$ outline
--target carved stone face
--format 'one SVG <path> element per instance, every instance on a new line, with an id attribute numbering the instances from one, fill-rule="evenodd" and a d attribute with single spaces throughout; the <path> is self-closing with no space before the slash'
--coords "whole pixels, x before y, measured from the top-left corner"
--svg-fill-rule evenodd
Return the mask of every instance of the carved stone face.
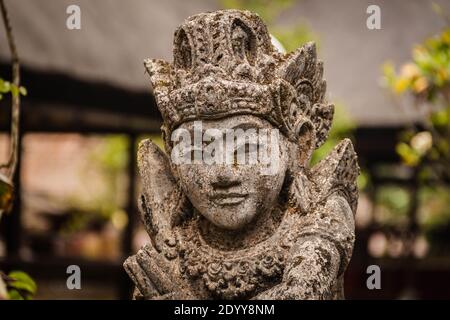
<path id="1" fill-rule="evenodd" d="M 260 158 L 254 163 L 238 161 L 231 163 L 207 164 L 203 162 L 198 164 L 182 164 L 174 165 L 180 180 L 181 186 L 195 208 L 208 220 L 217 227 L 230 230 L 237 230 L 252 222 L 257 216 L 270 210 L 276 202 L 284 181 L 289 159 L 288 152 L 288 140 L 280 133 L 276 142 L 273 136 L 268 135 L 267 143 L 260 143 L 261 140 L 241 140 L 234 143 L 236 153 L 245 151 L 248 160 L 251 153 L 255 151 L 255 146 L 251 146 L 252 142 L 257 142 L 257 148 L 266 148 L 267 153 L 270 157 L 270 163 Z M 275 128 L 267 121 L 251 115 L 240 115 L 216 120 L 202 121 L 202 129 L 204 133 L 211 129 L 217 129 L 222 132 L 228 129 L 240 129 L 244 130 L 253 129 L 261 136 L 268 132 L 272 133 Z M 182 124 L 179 128 L 185 129 L 194 134 L 195 128 L 195 123 L 191 121 Z M 224 138 L 224 144 L 228 141 Z"/>

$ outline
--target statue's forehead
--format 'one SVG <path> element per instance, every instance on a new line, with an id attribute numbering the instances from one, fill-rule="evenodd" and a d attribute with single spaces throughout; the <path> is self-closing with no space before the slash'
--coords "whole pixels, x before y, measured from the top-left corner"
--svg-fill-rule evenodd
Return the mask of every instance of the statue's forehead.
<path id="1" fill-rule="evenodd" d="M 178 127 L 189 130 L 193 130 L 197 126 L 198 128 L 201 124 L 202 130 L 211 129 L 221 129 L 219 130 L 228 129 L 245 129 L 249 128 L 262 129 L 276 129 L 271 123 L 266 120 L 256 116 L 250 115 L 236 115 L 217 119 L 199 120 L 193 121 L 189 121 L 182 124 Z"/>

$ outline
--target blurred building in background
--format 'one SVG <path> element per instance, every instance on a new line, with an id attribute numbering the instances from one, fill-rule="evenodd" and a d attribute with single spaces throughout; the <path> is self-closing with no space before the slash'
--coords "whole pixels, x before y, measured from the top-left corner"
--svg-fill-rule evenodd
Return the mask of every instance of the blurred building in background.
<path id="1" fill-rule="evenodd" d="M 22 83 L 29 93 L 22 101 L 20 182 L 13 212 L 2 220 L 0 235 L 0 269 L 24 269 L 35 278 L 39 287 L 37 298 L 128 298 L 131 285 L 122 268 L 122 260 L 148 239 L 140 226 L 136 205 L 139 186 L 135 165 L 136 147 L 139 140 L 149 136 L 159 142 L 160 119 L 142 63 L 148 57 L 171 60 L 173 31 L 184 19 L 195 13 L 221 9 L 228 1 L 180 1 L 116 0 L 80 1 L 22 0 L 7 1 L 22 67 Z M 346 292 L 348 298 L 450 298 L 450 291 L 444 279 L 450 279 L 450 253 L 433 255 L 433 244 L 417 227 L 417 215 L 421 206 L 413 169 L 401 165 L 395 150 L 399 134 L 403 129 L 421 118 L 420 112 L 407 110 L 380 85 L 381 67 L 388 59 L 399 64 L 409 59 L 411 47 L 444 29 L 445 21 L 437 18 L 430 1 L 362 1 L 298 0 L 278 18 L 280 26 L 286 28 L 300 21 L 317 36 L 320 58 L 324 61 L 329 100 L 343 106 L 354 127 L 352 135 L 365 173 L 361 181 L 362 190 L 357 217 L 357 240 L 353 259 L 347 273 Z M 0 103 L 0 156 L 6 155 L 9 123 L 8 100 Z M 66 267 L 71 264 L 80 265 L 82 272 L 82 291 L 69 291 L 66 287 Z M 382 272 L 382 290 L 368 290 L 366 268 L 372 264 L 380 264 Z M 81 7 L 81 30 L 68 30 L 66 7 L 75 3 Z M 377 3 L 381 9 L 381 30 L 368 30 L 366 7 Z M 8 49 L 3 45 L 0 49 L 0 73 L 3 78 L 10 78 Z M 6 44 L 2 29 L 0 43 Z"/>

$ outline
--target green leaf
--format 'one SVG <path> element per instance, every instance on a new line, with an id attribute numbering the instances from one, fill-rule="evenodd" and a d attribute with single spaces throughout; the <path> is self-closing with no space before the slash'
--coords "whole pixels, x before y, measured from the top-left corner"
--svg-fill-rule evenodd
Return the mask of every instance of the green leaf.
<path id="1" fill-rule="evenodd" d="M 9 287 L 14 289 L 21 290 L 22 290 L 32 295 L 36 294 L 37 287 L 36 283 L 34 281 L 27 273 L 20 271 L 11 271 L 8 276 L 14 280 L 9 283 Z"/>
<path id="2" fill-rule="evenodd" d="M 431 120 L 434 126 L 437 127 L 446 127 L 448 124 L 450 120 L 450 105 L 448 108 L 440 110 L 431 114 Z"/>
<path id="3" fill-rule="evenodd" d="M 419 154 L 412 148 L 406 143 L 402 142 L 401 142 L 396 145 L 396 151 L 406 165 L 413 166 L 417 166 L 421 159 Z"/>
<path id="4" fill-rule="evenodd" d="M 16 85 L 12 84 L 11 87 L 11 93 L 13 97 L 17 97 L 19 94 L 19 89 Z"/>
<path id="5" fill-rule="evenodd" d="M 18 290 L 13 289 L 8 292 L 9 298 L 11 300 L 25 300 L 25 299 L 20 293 Z"/>
<path id="6" fill-rule="evenodd" d="M 3 93 L 7 93 L 11 91 L 11 83 L 8 81 L 6 81 L 0 78 L 0 92 Z"/>
<path id="7" fill-rule="evenodd" d="M 19 91 L 21 95 L 26 96 L 27 94 L 27 89 L 25 87 L 21 86 L 20 85 Z"/>

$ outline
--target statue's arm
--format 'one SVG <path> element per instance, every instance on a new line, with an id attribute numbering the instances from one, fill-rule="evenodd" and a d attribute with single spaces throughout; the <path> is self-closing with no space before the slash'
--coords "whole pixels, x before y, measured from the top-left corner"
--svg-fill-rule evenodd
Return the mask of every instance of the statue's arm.
<path id="1" fill-rule="evenodd" d="M 283 275 L 283 282 L 259 294 L 255 299 L 267 299 L 271 300 L 290 299 L 300 300 L 313 299 L 329 299 L 333 283 L 337 277 L 340 263 L 339 253 L 334 245 L 329 241 L 320 237 L 305 238 L 295 244 L 294 248 L 295 252 L 290 261 L 287 272 Z"/>
<path id="2" fill-rule="evenodd" d="M 142 194 L 139 200 L 139 206 L 143 222 L 151 241 L 142 247 L 138 252 L 127 259 L 124 264 L 124 268 L 136 286 L 133 296 L 136 299 L 185 299 L 192 298 L 193 294 L 182 279 L 178 266 L 178 250 L 176 244 L 176 238 L 173 232 L 173 227 L 176 223 L 184 204 L 184 196 L 176 183 L 169 166 L 169 160 L 162 150 L 150 140 L 145 140 L 140 143 L 138 154 L 138 165 L 142 180 Z"/>
<path id="3" fill-rule="evenodd" d="M 156 299 L 161 300 L 184 299 L 193 299 L 197 297 L 191 289 L 188 283 L 184 281 L 178 267 L 179 264 L 177 258 L 169 259 L 161 252 L 157 252 L 151 243 L 148 243 L 139 250 L 136 255 L 131 256 L 125 261 L 124 266 L 131 279 L 132 279 L 136 286 L 133 298 L 139 300 L 143 300 Z"/>
<path id="4" fill-rule="evenodd" d="M 349 205 L 343 196 L 332 195 L 321 209 L 307 217 L 306 225 L 300 237 L 291 249 L 284 274 L 281 283 L 257 295 L 255 299 L 331 299 L 335 296 L 334 287 L 344 271 L 352 254 L 354 238 L 354 217 Z"/>

